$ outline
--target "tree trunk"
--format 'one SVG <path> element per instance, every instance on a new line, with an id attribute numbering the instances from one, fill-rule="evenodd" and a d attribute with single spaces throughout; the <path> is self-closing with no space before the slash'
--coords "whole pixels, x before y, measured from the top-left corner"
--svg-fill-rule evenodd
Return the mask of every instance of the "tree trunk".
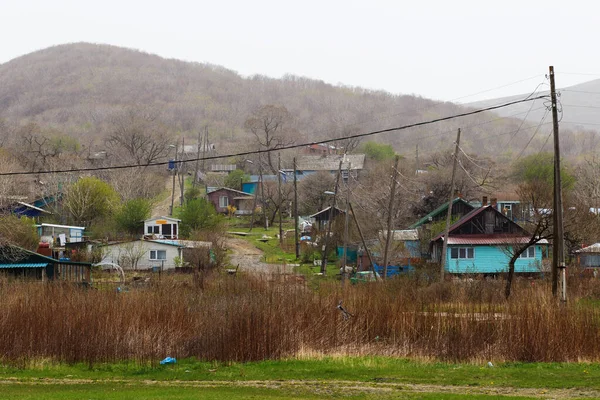
<path id="1" fill-rule="evenodd" d="M 508 301 L 509 296 L 510 298 L 512 284 L 514 276 L 515 267 L 515 263 L 517 259 L 520 255 L 520 253 L 512 256 L 509 262 L 509 269 L 507 278 L 506 282 L 505 293 L 505 297 Z"/>

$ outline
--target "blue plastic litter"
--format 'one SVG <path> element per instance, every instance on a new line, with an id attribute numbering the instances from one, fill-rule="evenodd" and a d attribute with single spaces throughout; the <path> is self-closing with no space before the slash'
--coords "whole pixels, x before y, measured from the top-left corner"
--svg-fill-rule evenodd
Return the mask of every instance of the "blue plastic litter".
<path id="1" fill-rule="evenodd" d="M 171 357 L 167 357 L 161 361 L 160 362 L 161 365 L 170 364 L 174 364 L 176 363 L 176 359 Z"/>

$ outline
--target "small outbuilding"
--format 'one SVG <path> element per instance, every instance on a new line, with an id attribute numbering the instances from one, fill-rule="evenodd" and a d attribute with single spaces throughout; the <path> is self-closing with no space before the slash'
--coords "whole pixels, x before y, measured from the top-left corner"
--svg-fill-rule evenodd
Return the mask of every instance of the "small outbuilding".
<path id="1" fill-rule="evenodd" d="M 11 278 L 47 281 L 53 280 L 58 281 L 67 281 L 85 284 L 91 284 L 91 263 L 79 262 L 75 262 L 67 260 L 59 260 L 42 255 L 22 248 L 17 246 L 6 246 L 0 246 L 0 273 Z"/>
<path id="2" fill-rule="evenodd" d="M 600 243 L 595 243 L 595 244 L 585 247 L 577 251 L 576 252 L 579 263 L 580 266 L 586 268 L 600 268 Z"/>
<path id="3" fill-rule="evenodd" d="M 150 236 L 155 238 L 164 239 L 177 239 L 179 231 L 179 224 L 181 220 L 176 218 L 168 217 L 161 216 L 161 217 L 152 218 L 144 221 L 144 236 Z"/>

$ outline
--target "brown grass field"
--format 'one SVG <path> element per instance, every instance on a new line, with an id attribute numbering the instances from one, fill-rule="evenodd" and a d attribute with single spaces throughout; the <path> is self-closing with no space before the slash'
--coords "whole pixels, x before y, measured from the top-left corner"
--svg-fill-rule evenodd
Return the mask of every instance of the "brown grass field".
<path id="1" fill-rule="evenodd" d="M 600 361 L 600 281 L 571 279 L 569 303 L 561 305 L 551 296 L 548 281 L 517 281 L 512 299 L 505 301 L 502 296 L 504 282 L 480 280 L 427 284 L 417 278 L 393 279 L 384 282 L 342 286 L 338 281 L 324 281 L 310 287 L 301 280 L 284 279 L 280 276 L 223 276 L 215 273 L 197 286 L 190 280 L 167 277 L 143 287 L 119 293 L 113 290 L 83 289 L 66 285 L 0 281 L 0 361 L 17 365 L 41 358 L 70 363 L 79 362 L 94 363 L 130 360 L 147 363 L 162 359 L 166 355 L 179 358 L 195 357 L 201 360 L 234 361 L 251 361 L 320 355 L 378 355 L 458 362 L 479 362 L 483 360 L 541 362 Z M 337 307 L 340 300 L 352 316 L 346 319 Z"/>

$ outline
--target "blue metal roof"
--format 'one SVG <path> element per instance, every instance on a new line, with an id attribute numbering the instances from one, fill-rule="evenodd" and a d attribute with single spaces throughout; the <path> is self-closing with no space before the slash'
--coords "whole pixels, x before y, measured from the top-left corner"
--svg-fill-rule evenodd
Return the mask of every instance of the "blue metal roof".
<path id="1" fill-rule="evenodd" d="M 43 268 L 48 266 L 48 263 L 15 263 L 13 264 L 0 264 L 0 269 L 11 268 Z"/>

